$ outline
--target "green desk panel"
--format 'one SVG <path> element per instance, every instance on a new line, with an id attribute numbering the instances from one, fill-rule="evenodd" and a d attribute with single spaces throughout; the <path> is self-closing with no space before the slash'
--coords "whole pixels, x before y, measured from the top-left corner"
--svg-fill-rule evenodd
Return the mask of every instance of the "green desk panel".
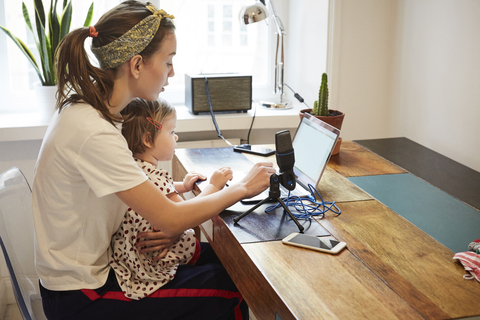
<path id="1" fill-rule="evenodd" d="M 381 202 L 447 247 L 454 252 L 468 251 L 468 243 L 480 238 L 480 211 L 453 197 L 412 174 L 399 174 L 356 177 L 352 177 L 348 179 Z"/>

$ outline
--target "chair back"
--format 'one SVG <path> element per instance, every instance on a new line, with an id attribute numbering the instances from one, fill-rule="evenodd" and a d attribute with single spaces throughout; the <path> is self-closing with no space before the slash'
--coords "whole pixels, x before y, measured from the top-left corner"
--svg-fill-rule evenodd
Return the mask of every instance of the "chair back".
<path id="1" fill-rule="evenodd" d="M 13 290 L 19 309 L 24 319 L 46 319 L 43 309 L 34 262 L 34 226 L 32 210 L 32 193 L 29 185 L 22 172 L 17 167 L 13 167 L 0 175 L 0 243 L 6 262 L 12 283 Z"/>

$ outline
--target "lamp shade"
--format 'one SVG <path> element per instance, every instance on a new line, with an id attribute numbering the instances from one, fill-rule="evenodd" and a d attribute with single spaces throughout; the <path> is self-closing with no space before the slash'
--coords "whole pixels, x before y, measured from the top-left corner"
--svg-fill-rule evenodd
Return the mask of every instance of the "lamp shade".
<path id="1" fill-rule="evenodd" d="M 239 13 L 241 23 L 245 25 L 253 23 L 264 20 L 268 17 L 268 11 L 266 7 L 261 2 L 257 1 L 254 5 L 246 6 L 241 9 L 240 14 Z"/>

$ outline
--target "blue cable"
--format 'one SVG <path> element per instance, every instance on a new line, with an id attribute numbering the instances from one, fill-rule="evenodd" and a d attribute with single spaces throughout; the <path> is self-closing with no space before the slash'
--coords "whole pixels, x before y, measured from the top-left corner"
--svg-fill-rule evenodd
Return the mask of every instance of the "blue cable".
<path id="1" fill-rule="evenodd" d="M 306 198 L 301 198 L 297 196 L 290 196 L 290 190 L 288 196 L 284 200 L 285 205 L 288 207 L 292 207 L 299 213 L 295 213 L 291 210 L 293 216 L 297 219 L 311 219 L 312 216 L 321 216 L 322 219 L 327 211 L 331 211 L 339 216 L 341 213 L 341 211 L 334 202 L 324 201 L 319 192 L 310 183 L 308 186 L 311 194 Z M 275 205 L 268 206 L 265 210 L 266 214 L 270 212 L 281 206 L 279 202 Z M 315 195 L 319 197 L 320 201 L 317 203 Z M 310 202 L 308 204 L 304 203 L 304 200 L 308 200 Z"/>

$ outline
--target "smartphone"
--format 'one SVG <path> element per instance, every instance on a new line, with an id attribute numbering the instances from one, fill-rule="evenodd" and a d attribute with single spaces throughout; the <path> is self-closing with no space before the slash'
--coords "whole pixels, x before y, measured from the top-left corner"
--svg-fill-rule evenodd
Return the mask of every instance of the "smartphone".
<path id="1" fill-rule="evenodd" d="M 316 236 L 307 235 L 299 233 L 292 233 L 283 239 L 282 242 L 285 244 L 296 246 L 328 253 L 333 254 L 339 253 L 342 249 L 346 247 L 346 243 L 336 240 L 334 237 L 330 236 L 314 237 Z"/>
<path id="2" fill-rule="evenodd" d="M 241 144 L 243 145 L 238 145 L 233 147 L 234 151 L 239 152 L 243 152 L 261 156 L 269 156 L 275 154 L 275 150 L 268 148 L 255 145 L 245 144 Z"/>

